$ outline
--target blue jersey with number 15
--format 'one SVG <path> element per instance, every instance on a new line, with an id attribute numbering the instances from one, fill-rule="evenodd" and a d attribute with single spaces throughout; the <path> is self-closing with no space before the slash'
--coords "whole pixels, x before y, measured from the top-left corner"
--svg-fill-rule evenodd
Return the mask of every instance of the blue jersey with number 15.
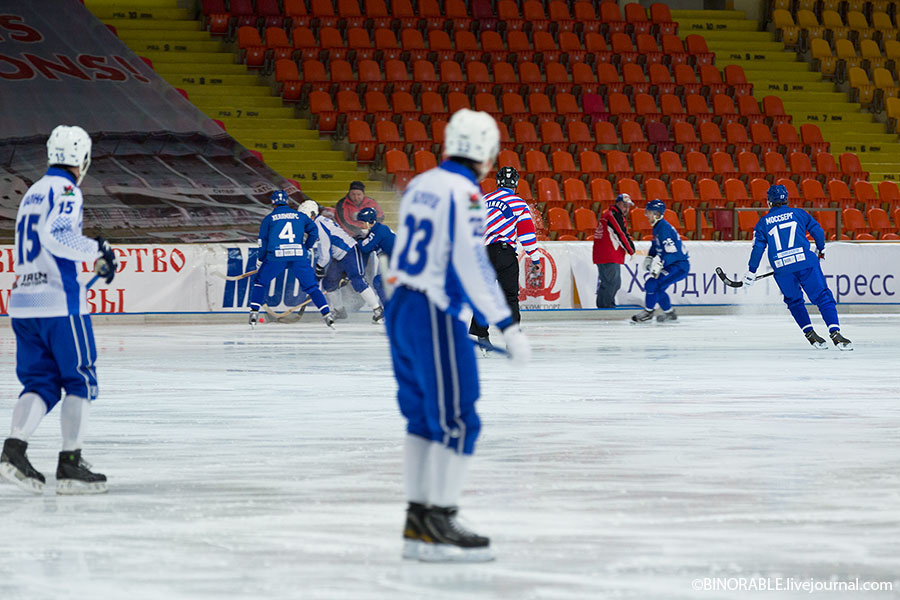
<path id="1" fill-rule="evenodd" d="M 796 271 L 818 265 L 817 255 L 811 251 L 809 242 L 806 236 L 807 232 L 812 236 L 819 251 L 824 250 L 825 238 L 823 229 L 813 217 L 804 210 L 783 205 L 774 207 L 756 224 L 754 231 L 754 242 L 749 264 L 749 271 L 756 272 L 764 250 L 768 247 L 768 257 L 773 270 L 777 273 Z"/>

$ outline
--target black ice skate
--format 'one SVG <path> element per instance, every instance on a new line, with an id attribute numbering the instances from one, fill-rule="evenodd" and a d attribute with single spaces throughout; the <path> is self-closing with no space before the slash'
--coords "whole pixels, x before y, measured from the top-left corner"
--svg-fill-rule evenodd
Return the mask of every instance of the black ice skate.
<path id="1" fill-rule="evenodd" d="M 248 322 L 251 327 L 255 327 L 257 324 L 259 320 L 259 316 L 258 311 L 254 310 L 249 313 L 249 317 Z"/>
<path id="2" fill-rule="evenodd" d="M 431 507 L 426 510 L 423 521 L 424 529 L 421 537 L 422 541 L 419 546 L 419 560 L 426 562 L 484 562 L 493 560 L 494 556 L 491 551 L 489 538 L 478 535 L 465 529 L 458 521 L 458 507 Z"/>
<path id="3" fill-rule="evenodd" d="M 631 321 L 635 323 L 639 323 L 651 321 L 653 317 L 654 310 L 643 309 L 643 310 L 636 314 L 631 317 Z"/>
<path id="4" fill-rule="evenodd" d="M 834 344 L 839 350 L 846 351 L 852 351 L 853 349 L 851 341 L 843 336 L 842 335 L 839 330 L 834 330 L 830 332 L 830 337 Z"/>
<path id="5" fill-rule="evenodd" d="M 57 480 L 56 493 L 61 495 L 94 494 L 104 493 L 108 491 L 106 475 L 90 472 L 90 465 L 81 458 L 81 449 L 78 450 L 60 452 L 56 476 Z"/>
<path id="6" fill-rule="evenodd" d="M 335 318 L 333 312 L 330 312 L 322 316 L 327 327 L 334 329 Z"/>
<path id="7" fill-rule="evenodd" d="M 818 349 L 823 349 L 827 348 L 825 339 L 821 337 L 816 333 L 814 329 L 811 328 L 804 332 L 806 338 L 812 346 Z"/>
<path id="8" fill-rule="evenodd" d="M 26 452 L 28 444 L 24 441 L 12 438 L 7 438 L 4 443 L 2 453 L 0 457 L 0 477 L 26 491 L 41 494 L 45 483 L 45 477 L 33 467 L 27 457 Z"/>
<path id="9" fill-rule="evenodd" d="M 384 309 L 382 306 L 378 306 L 373 309 L 372 323 L 376 324 L 380 323 L 384 321 Z"/>
<path id="10" fill-rule="evenodd" d="M 404 559 L 418 559 L 420 546 L 431 538 L 423 537 L 423 520 L 426 509 L 425 505 L 417 503 L 410 502 L 407 509 L 406 518 L 403 535 L 403 551 L 402 555 Z"/>
<path id="11" fill-rule="evenodd" d="M 339 320 L 348 319 L 348 314 L 346 309 L 342 307 L 342 308 L 333 309 L 332 312 L 334 316 L 334 319 Z"/>
<path id="12" fill-rule="evenodd" d="M 674 309 L 668 311 L 664 311 L 657 316 L 657 322 L 677 321 L 678 317 Z"/>

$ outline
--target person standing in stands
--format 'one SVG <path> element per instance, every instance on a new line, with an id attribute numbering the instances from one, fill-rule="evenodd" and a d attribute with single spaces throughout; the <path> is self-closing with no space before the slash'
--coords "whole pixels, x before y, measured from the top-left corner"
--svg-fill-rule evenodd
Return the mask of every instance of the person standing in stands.
<path id="1" fill-rule="evenodd" d="M 628 194 L 619 194 L 612 206 L 602 214 L 593 237 L 593 262 L 597 265 L 598 273 L 596 303 L 597 309 L 616 308 L 615 297 L 621 285 L 621 269 L 620 265 L 624 264 L 625 254 L 634 255 L 635 247 L 625 225 L 625 219 L 635 204 Z"/>
<path id="2" fill-rule="evenodd" d="M 376 212 L 376 220 L 380 223 L 384 221 L 384 212 L 375 200 L 365 195 L 365 185 L 360 181 L 352 181 L 346 196 L 337 202 L 335 209 L 337 221 L 342 228 L 353 238 L 361 238 L 366 236 L 367 225 L 358 219 L 358 215 L 364 208 L 373 208 Z"/>
<path id="3" fill-rule="evenodd" d="M 519 299 L 519 268 L 516 246 L 517 242 L 521 245 L 531 260 L 528 270 L 528 280 L 539 280 L 541 272 L 541 267 L 534 224 L 528 206 L 524 200 L 515 194 L 519 179 L 519 174 L 515 168 L 506 166 L 499 169 L 496 176 L 497 190 L 484 197 L 487 214 L 484 229 L 484 243 L 487 248 L 487 255 L 496 273 L 497 280 L 510 308 L 515 323 L 520 322 Z M 491 349 L 488 327 L 481 324 L 477 316 L 472 318 L 469 333 L 479 338 L 482 349 L 486 351 Z"/>

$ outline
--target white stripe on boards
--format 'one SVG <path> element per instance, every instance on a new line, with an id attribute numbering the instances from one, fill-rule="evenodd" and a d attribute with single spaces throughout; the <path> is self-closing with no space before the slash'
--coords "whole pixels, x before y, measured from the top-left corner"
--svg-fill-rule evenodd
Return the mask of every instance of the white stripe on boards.
<path id="1" fill-rule="evenodd" d="M 461 418 L 461 414 L 460 395 L 461 395 L 458 369 L 455 354 L 455 340 L 453 336 L 452 321 L 452 317 L 448 314 L 445 315 L 448 337 L 448 341 L 451 372 L 453 383 L 453 407 L 454 413 L 453 417 L 459 431 L 459 436 L 456 450 L 457 454 L 462 454 L 466 431 L 466 427 L 464 422 Z"/>
<path id="2" fill-rule="evenodd" d="M 444 402 L 443 377 L 440 354 L 438 326 L 437 322 L 436 309 L 432 302 L 428 300 L 432 334 L 433 350 L 435 365 L 437 388 L 437 396 L 440 426 L 444 432 L 443 444 L 446 446 L 449 441 L 449 430 L 445 422 L 446 414 Z"/>
<path id="3" fill-rule="evenodd" d="M 82 363 L 82 359 L 77 332 L 76 331 L 73 315 L 69 316 L 76 352 L 77 360 L 76 370 L 84 377 L 88 398 L 90 395 L 90 382 L 86 374 L 83 372 L 81 367 Z"/>

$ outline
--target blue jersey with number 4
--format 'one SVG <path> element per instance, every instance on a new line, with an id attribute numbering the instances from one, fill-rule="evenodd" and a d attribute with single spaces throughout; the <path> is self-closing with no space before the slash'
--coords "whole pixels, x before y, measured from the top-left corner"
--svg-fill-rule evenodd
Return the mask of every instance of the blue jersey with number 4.
<path id="1" fill-rule="evenodd" d="M 824 250 L 825 238 L 823 229 L 811 215 L 802 209 L 785 206 L 778 206 L 772 208 L 754 227 L 754 242 L 748 267 L 751 272 L 756 272 L 764 250 L 768 248 L 769 261 L 775 273 L 792 272 L 818 265 L 818 256 L 812 252 L 806 236 L 807 232 L 812 236 L 819 251 Z"/>
<path id="2" fill-rule="evenodd" d="M 318 231 L 316 226 L 307 216 L 296 211 L 285 205 L 280 205 L 275 207 L 271 213 L 265 217 L 261 224 L 258 239 L 259 250 L 258 255 L 259 259 L 265 261 L 290 261 L 305 255 L 307 250 L 312 248 L 318 238 Z"/>

